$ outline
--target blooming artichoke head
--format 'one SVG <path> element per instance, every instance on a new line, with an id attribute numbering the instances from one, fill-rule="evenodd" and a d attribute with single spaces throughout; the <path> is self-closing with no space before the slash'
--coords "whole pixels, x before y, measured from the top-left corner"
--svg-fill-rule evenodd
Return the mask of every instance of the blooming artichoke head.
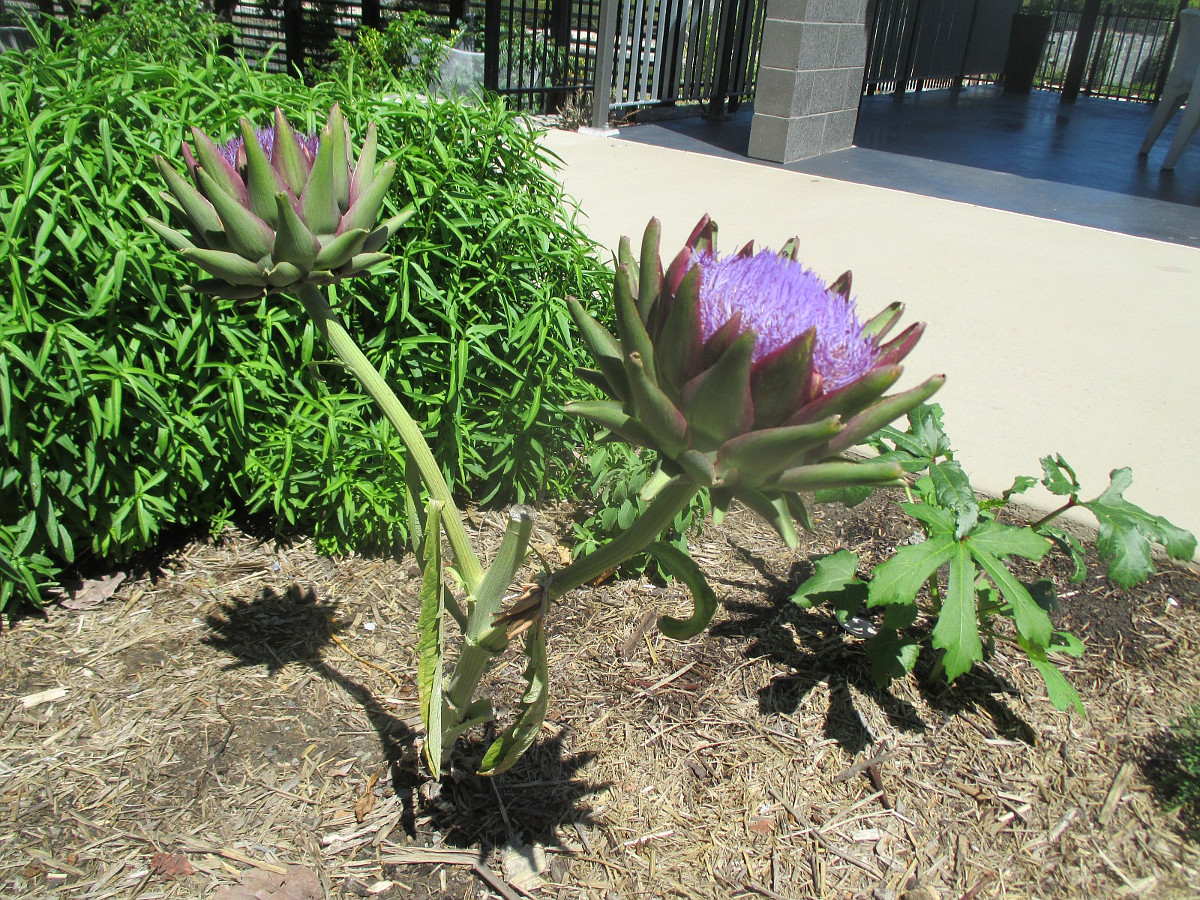
<path id="1" fill-rule="evenodd" d="M 634 262 L 628 239 L 621 240 L 614 290 L 616 338 L 572 299 L 569 309 L 597 366 L 580 372 L 611 399 L 568 404 L 568 411 L 585 417 L 633 444 L 656 450 L 666 475 L 687 475 L 698 485 L 711 489 L 714 506 L 721 511 L 735 496 L 772 522 L 790 545 L 797 540 L 792 519 L 811 524 L 799 492 L 823 488 L 898 483 L 902 469 L 893 462 L 842 460 L 842 453 L 930 397 L 945 381 L 937 375 L 905 393 L 883 396 L 901 375 L 900 362 L 919 340 L 924 325 L 914 325 L 885 343 L 903 308 L 897 303 L 861 323 L 850 295 L 850 272 L 828 285 L 797 261 L 794 239 L 781 252 L 744 250 L 726 258 L 717 255 L 714 224 L 706 216 L 664 273 L 659 252 L 660 224 L 653 219 L 644 235 L 640 264 Z"/>
<path id="2" fill-rule="evenodd" d="M 273 127 L 256 130 L 243 118 L 240 135 L 219 146 L 198 129 L 193 127 L 194 151 L 185 144 L 183 152 L 191 183 L 161 157 L 154 159 L 170 190 L 162 194 L 188 233 L 184 234 L 149 216 L 146 223 L 169 244 L 212 276 L 198 284 L 199 290 L 231 297 L 245 297 L 294 289 L 303 284 L 326 284 L 358 273 L 387 258 L 380 250 L 412 212 L 411 207 L 381 224 L 376 223 L 396 166 L 391 160 L 376 168 L 377 134 L 372 123 L 356 162 L 353 158 L 350 137 L 341 110 L 335 105 L 319 135 L 296 134 L 277 108 Z"/>

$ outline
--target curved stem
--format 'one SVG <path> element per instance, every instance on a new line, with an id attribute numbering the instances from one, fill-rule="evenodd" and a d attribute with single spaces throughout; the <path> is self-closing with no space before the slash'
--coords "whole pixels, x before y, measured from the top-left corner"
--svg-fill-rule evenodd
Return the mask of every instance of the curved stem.
<path id="1" fill-rule="evenodd" d="M 606 544 L 576 560 L 568 566 L 554 573 L 548 585 L 549 600 L 553 600 L 619 566 L 651 544 L 665 528 L 671 524 L 679 512 L 686 508 L 698 490 L 696 484 L 684 476 L 677 476 L 665 485 L 639 519 L 627 530 Z"/>
<path id="2" fill-rule="evenodd" d="M 457 568 L 468 591 L 473 595 L 483 575 L 482 568 L 469 540 L 461 516 L 454 503 L 447 484 L 419 428 L 396 395 L 354 341 L 329 305 L 320 289 L 314 285 L 306 284 L 298 290 L 299 296 L 316 327 L 342 362 L 358 379 L 396 430 L 407 450 L 409 461 L 415 464 L 431 497 L 442 504 L 442 524 L 454 555 Z"/>

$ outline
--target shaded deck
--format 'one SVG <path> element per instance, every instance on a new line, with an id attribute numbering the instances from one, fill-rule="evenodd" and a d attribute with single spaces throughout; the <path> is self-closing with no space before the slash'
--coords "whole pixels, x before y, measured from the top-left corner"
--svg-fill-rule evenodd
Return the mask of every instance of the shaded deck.
<path id="1" fill-rule="evenodd" d="M 987 86 L 963 90 L 920 92 L 897 102 L 889 95 L 863 98 L 854 148 L 780 167 L 790 170 L 978 205 L 1200 248 L 1200 140 L 1188 146 L 1173 173 L 1158 169 L 1175 132 L 1178 116 L 1168 125 L 1148 157 L 1137 156 L 1154 108 L 1147 105 L 1088 97 L 1063 105 L 1057 93 L 1035 92 L 1025 97 L 1006 95 L 997 87 Z M 622 140 L 745 160 L 753 110 L 745 108 L 721 121 L 691 118 L 622 127 Z"/>

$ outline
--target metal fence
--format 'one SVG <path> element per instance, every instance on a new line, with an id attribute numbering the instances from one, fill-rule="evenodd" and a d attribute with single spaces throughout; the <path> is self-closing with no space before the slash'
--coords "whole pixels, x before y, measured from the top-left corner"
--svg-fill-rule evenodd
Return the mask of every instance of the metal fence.
<path id="1" fill-rule="evenodd" d="M 737 101 L 753 95 L 766 0 L 477 0 L 472 8 L 468 0 L 205 0 L 237 27 L 233 48 L 273 70 L 309 72 L 328 60 L 336 37 L 352 38 L 358 28 L 398 11 L 421 10 L 429 15 L 432 27 L 483 53 L 483 86 L 508 98 L 513 107 L 540 113 L 557 109 L 572 96 L 594 93 L 597 59 L 611 54 L 611 84 L 599 88 L 614 109 L 719 99 Z M 92 1 L 52 0 L 1 0 L 7 7 L 61 14 L 90 11 Z M 607 8 L 612 30 L 601 28 L 602 8 Z"/>
<path id="2" fill-rule="evenodd" d="M 1156 103 L 1162 89 L 1173 49 L 1178 10 L 1129 7 L 1121 5 L 1105 5 L 1095 23 L 1094 30 L 1082 21 L 1083 3 L 1077 2 L 1061 2 L 1054 8 L 1049 40 L 1035 79 L 1035 86 L 1043 89 L 1063 90 L 1070 62 L 1079 42 L 1082 24 L 1084 37 L 1091 31 L 1092 38 L 1084 63 L 1080 92 L 1084 95 Z M 1178 9 L 1186 8 L 1187 0 L 1183 0 Z"/>
<path id="3" fill-rule="evenodd" d="M 597 62 L 604 56 L 612 79 L 598 87 L 609 107 L 616 110 L 708 100 L 716 96 L 736 101 L 752 96 L 756 78 L 758 53 L 767 0 L 485 0 L 485 85 L 510 99 L 515 107 L 543 111 L 557 108 L 571 94 L 594 93 Z"/>
<path id="4" fill-rule="evenodd" d="M 977 0 L 876 0 L 867 6 L 868 50 L 863 87 L 865 94 L 907 92 L 960 86 L 964 84 L 995 81 L 1002 72 L 1011 16 L 1018 8 L 1019 0 L 996 3 Z"/>
<path id="5" fill-rule="evenodd" d="M 978 0 L 877 0 L 868 7 L 868 55 L 863 88 L 865 94 L 935 89 L 999 81 L 1002 76 L 1011 16 L 1019 4 L 983 3 Z M 1080 46 L 1085 55 L 1076 62 L 1080 74 L 1078 91 L 1086 95 L 1155 103 L 1161 91 L 1173 51 L 1178 14 L 1176 8 L 1139 0 L 1107 5 L 1093 18 L 1083 16 L 1083 0 L 1060 0 L 1053 10 L 1051 31 L 1033 86 L 1043 90 L 1066 90 L 1071 59 Z"/>

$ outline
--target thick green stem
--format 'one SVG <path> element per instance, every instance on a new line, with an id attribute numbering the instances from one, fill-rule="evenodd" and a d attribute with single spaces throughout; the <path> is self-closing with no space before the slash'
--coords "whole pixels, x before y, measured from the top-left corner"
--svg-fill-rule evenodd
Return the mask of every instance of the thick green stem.
<path id="1" fill-rule="evenodd" d="M 565 568 L 554 573 L 548 588 L 549 599 L 553 600 L 619 566 L 651 544 L 674 520 L 677 514 L 686 508 L 698 490 L 695 483 L 685 477 L 676 477 L 663 487 L 643 514 L 630 528 L 608 543 L 578 559 Z"/>
<path id="2" fill-rule="evenodd" d="M 698 489 L 692 481 L 681 477 L 667 483 L 640 518 L 629 528 L 611 541 L 555 573 L 547 582 L 548 600 L 553 600 L 617 567 L 650 545 L 688 504 Z M 479 682 L 492 659 L 500 654 L 507 645 L 506 625 L 497 625 L 477 636 L 467 636 L 446 691 L 446 700 L 460 717 L 469 707 Z"/>
<path id="3" fill-rule="evenodd" d="M 431 497 L 443 504 L 442 523 L 454 555 L 457 569 L 468 591 L 473 594 L 483 575 L 482 568 L 468 538 L 461 515 L 454 504 L 447 484 L 419 428 L 394 392 L 359 348 L 329 305 L 320 289 L 309 283 L 299 289 L 299 296 L 316 327 L 342 362 L 358 379 L 396 430 L 408 453 L 408 460 L 416 466 Z"/>

